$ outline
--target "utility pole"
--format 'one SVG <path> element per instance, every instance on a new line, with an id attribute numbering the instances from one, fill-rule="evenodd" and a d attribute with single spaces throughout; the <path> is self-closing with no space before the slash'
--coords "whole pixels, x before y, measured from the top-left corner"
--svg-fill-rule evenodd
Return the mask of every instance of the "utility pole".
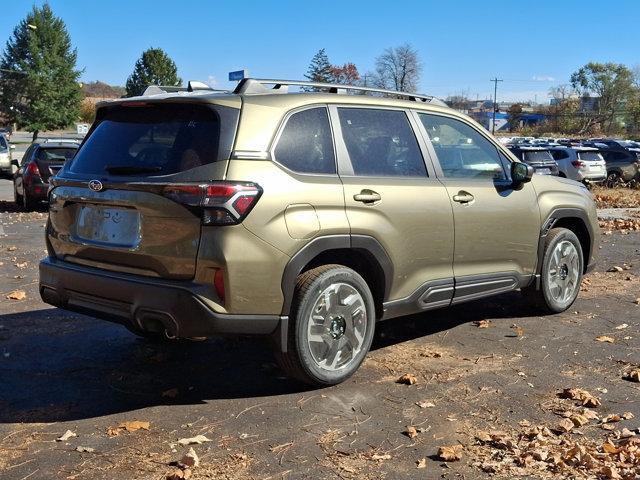
<path id="1" fill-rule="evenodd" d="M 495 123 L 496 119 L 497 101 L 497 83 L 504 81 L 501 79 L 497 79 L 497 77 L 489 81 L 494 82 L 494 100 L 493 111 L 492 130 L 492 134 L 495 134 Z"/>

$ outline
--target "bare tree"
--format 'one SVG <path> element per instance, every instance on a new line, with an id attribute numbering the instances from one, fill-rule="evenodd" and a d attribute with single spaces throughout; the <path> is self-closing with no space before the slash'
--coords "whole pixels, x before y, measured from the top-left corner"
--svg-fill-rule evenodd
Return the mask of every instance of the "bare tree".
<path id="1" fill-rule="evenodd" d="M 390 89 L 398 91 L 409 92 L 416 92 L 422 71 L 422 65 L 417 52 L 410 44 L 404 44 L 397 47 L 386 49 L 376 60 L 376 64 L 375 73 L 373 74 L 372 83 L 380 88 Z"/>

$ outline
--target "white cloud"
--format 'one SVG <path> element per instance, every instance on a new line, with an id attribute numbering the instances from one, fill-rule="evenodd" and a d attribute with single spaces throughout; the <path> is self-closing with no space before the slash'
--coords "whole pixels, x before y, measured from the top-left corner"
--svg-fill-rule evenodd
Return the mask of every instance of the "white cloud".
<path id="1" fill-rule="evenodd" d="M 545 82 L 551 82 L 555 81 L 555 78 L 551 76 L 543 75 L 534 75 L 532 78 L 532 80 L 536 81 Z"/>
<path id="2" fill-rule="evenodd" d="M 209 75 L 205 83 L 211 87 L 211 88 L 215 88 L 218 84 L 217 78 L 213 75 Z"/>

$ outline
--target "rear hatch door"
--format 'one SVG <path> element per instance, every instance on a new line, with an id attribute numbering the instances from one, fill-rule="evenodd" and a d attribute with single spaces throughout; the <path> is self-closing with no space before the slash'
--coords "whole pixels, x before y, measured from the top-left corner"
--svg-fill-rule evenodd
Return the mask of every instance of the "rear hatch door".
<path id="1" fill-rule="evenodd" d="M 68 160 L 71 160 L 77 151 L 77 147 L 58 147 L 60 146 L 52 147 L 44 145 L 39 148 L 35 158 L 35 161 L 39 169 L 40 175 L 44 182 L 48 182 L 51 176 L 56 175 Z"/>
<path id="2" fill-rule="evenodd" d="M 174 279 L 188 279 L 194 276 L 201 229 L 201 214 L 195 209 L 172 200 L 166 193 L 169 187 L 224 178 L 237 124 L 239 109 L 195 103 L 190 104 L 137 102 L 130 105 L 119 104 L 99 110 L 96 122 L 77 154 L 52 180 L 53 189 L 50 195 L 50 221 L 48 229 L 48 243 L 52 254 L 62 260 L 114 271 Z"/>

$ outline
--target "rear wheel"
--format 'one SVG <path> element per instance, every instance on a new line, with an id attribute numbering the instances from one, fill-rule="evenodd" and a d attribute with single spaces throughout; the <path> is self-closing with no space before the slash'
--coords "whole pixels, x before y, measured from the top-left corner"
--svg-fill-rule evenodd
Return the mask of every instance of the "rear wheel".
<path id="1" fill-rule="evenodd" d="M 607 174 L 607 178 L 605 182 L 606 187 L 611 188 L 618 186 L 622 183 L 621 175 L 617 172 L 610 172 Z"/>
<path id="2" fill-rule="evenodd" d="M 36 209 L 37 205 L 37 203 L 32 199 L 30 197 L 26 189 L 25 189 L 22 196 L 21 195 L 23 209 L 26 211 L 32 211 Z"/>
<path id="3" fill-rule="evenodd" d="M 325 265 L 305 272 L 298 277 L 289 323 L 287 346 L 287 353 L 277 351 L 279 363 L 288 375 L 309 384 L 323 386 L 340 383 L 352 375 L 359 367 L 370 348 L 375 328 L 375 307 L 373 297 L 367 284 L 356 271 L 340 265 Z"/>
<path id="4" fill-rule="evenodd" d="M 563 312 L 571 306 L 577 297 L 581 282 L 584 263 L 582 250 L 579 240 L 573 232 L 564 228 L 553 228 L 547 236 L 542 261 L 540 281 L 540 289 L 536 291 L 535 287 L 530 287 L 524 291 L 525 295 L 536 305 L 549 312 L 554 313 Z"/>

